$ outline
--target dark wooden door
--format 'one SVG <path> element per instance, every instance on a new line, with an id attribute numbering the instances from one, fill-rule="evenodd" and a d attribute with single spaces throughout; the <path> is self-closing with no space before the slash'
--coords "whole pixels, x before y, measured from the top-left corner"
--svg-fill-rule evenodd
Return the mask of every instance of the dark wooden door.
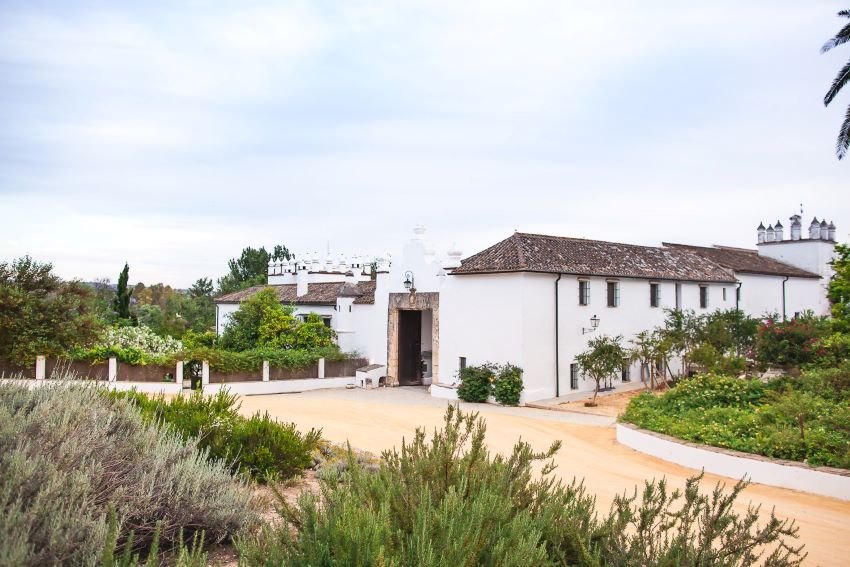
<path id="1" fill-rule="evenodd" d="M 398 346 L 398 377 L 400 385 L 408 385 L 421 384 L 422 379 L 421 368 L 421 311 L 407 310 L 399 310 Z"/>

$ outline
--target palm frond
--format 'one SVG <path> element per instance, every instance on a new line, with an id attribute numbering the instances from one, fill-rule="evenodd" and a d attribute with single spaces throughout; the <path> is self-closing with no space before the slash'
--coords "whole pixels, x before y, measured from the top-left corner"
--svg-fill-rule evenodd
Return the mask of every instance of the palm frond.
<path id="1" fill-rule="evenodd" d="M 840 17 L 846 17 L 850 18 L 850 10 L 840 10 L 837 15 Z"/>
<path id="2" fill-rule="evenodd" d="M 850 81 L 850 60 L 839 72 L 829 90 L 824 97 L 824 104 L 828 106 L 841 89 Z"/>
<path id="3" fill-rule="evenodd" d="M 847 154 L 850 149 L 850 106 L 848 106 L 847 112 L 843 123 L 840 129 L 836 144 L 836 153 L 839 160 L 843 159 Z"/>
<path id="4" fill-rule="evenodd" d="M 832 38 L 825 43 L 821 48 L 821 53 L 825 53 L 833 48 L 848 42 L 850 39 L 850 24 L 847 24 Z"/>

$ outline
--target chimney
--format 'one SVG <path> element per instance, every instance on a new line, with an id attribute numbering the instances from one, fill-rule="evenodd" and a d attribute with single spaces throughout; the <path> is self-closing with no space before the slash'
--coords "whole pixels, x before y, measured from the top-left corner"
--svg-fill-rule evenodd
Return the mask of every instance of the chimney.
<path id="1" fill-rule="evenodd" d="M 296 276 L 296 293 L 297 297 L 302 297 L 308 293 L 308 285 L 309 271 L 305 268 L 303 269 L 298 269 Z"/>
<path id="2" fill-rule="evenodd" d="M 828 226 L 828 239 L 832 241 L 835 241 L 836 235 L 836 228 L 832 221 L 831 220 Z"/>
<path id="3" fill-rule="evenodd" d="M 451 271 L 453 269 L 461 266 L 461 260 L 462 252 L 457 248 L 456 244 L 453 244 L 451 249 L 447 253 L 448 258 L 443 263 L 443 269 L 447 271 Z"/>
<path id="4" fill-rule="evenodd" d="M 788 219 L 791 221 L 790 236 L 791 240 L 801 240 L 801 219 L 800 215 L 795 214 Z"/>
<path id="5" fill-rule="evenodd" d="M 820 236 L 821 240 L 829 240 L 829 233 L 828 224 L 825 219 L 821 222 L 820 227 Z"/>
<path id="6" fill-rule="evenodd" d="M 809 239 L 820 239 L 820 223 L 815 216 L 812 222 L 809 227 Z"/>
<path id="7" fill-rule="evenodd" d="M 769 225 L 767 229 L 766 230 L 766 237 L 765 241 L 768 242 L 774 242 L 775 238 L 775 233 L 774 229 L 772 225 Z"/>
<path id="8" fill-rule="evenodd" d="M 757 228 L 757 243 L 760 244 L 765 242 L 765 230 L 766 230 L 763 224 L 761 222 Z"/>
<path id="9" fill-rule="evenodd" d="M 784 228 L 779 219 L 774 226 L 775 236 L 775 241 L 782 241 L 784 238 Z"/>

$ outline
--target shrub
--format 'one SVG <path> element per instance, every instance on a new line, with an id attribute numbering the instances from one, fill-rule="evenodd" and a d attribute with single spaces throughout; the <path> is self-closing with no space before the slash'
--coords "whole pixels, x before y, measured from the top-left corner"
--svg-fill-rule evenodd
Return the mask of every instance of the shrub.
<path id="1" fill-rule="evenodd" d="M 820 370 L 804 372 L 801 379 L 786 378 L 773 381 L 767 385 L 755 380 L 742 380 L 723 376 L 703 375 L 683 380 L 670 391 L 660 396 L 644 393 L 632 399 L 620 419 L 643 428 L 700 443 L 778 458 L 805 462 L 814 466 L 827 466 L 850 468 L 850 410 L 842 397 L 829 383 L 833 380 L 845 388 L 850 381 L 846 369 L 844 373 Z"/>
<path id="2" fill-rule="evenodd" d="M 812 361 L 816 355 L 812 348 L 819 338 L 825 337 L 829 330 L 829 323 L 825 320 L 808 314 L 786 321 L 777 321 L 775 317 L 768 318 L 758 329 L 754 350 L 756 360 L 764 364 L 772 364 L 790 366 L 798 366 Z"/>
<path id="3" fill-rule="evenodd" d="M 458 396 L 462 401 L 482 403 L 487 401 L 492 389 L 492 384 L 495 378 L 496 366 L 490 363 L 486 363 L 478 366 L 468 366 L 460 372 L 461 385 L 458 388 Z"/>
<path id="4" fill-rule="evenodd" d="M 205 396 L 199 390 L 188 396 L 176 396 L 167 401 L 162 394 L 150 397 L 137 392 L 113 392 L 108 395 L 114 398 L 126 398 L 131 400 L 148 420 L 160 422 L 170 427 L 184 439 L 198 439 L 199 446 L 209 451 L 209 457 L 230 463 L 234 472 L 239 471 L 250 477 L 263 482 L 273 479 L 288 479 L 300 473 L 312 463 L 310 454 L 320 441 L 320 431 L 312 430 L 302 436 L 293 424 L 283 424 L 265 415 L 256 414 L 250 418 L 240 415 L 237 396 L 226 391 L 219 391 L 215 396 Z"/>
<path id="5" fill-rule="evenodd" d="M 504 405 L 515 406 L 519 404 L 521 393 L 524 387 L 522 377 L 522 369 L 515 365 L 508 363 L 499 367 L 498 374 L 493 385 L 493 391 L 495 399 L 500 403 Z"/>
<path id="6" fill-rule="evenodd" d="M 699 476 L 688 480 L 684 492 L 668 490 L 665 480 L 647 482 L 640 496 L 617 496 L 608 516 L 601 515 L 579 481 L 565 485 L 551 477 L 554 466 L 549 460 L 559 448 L 558 442 L 543 453 L 535 453 L 527 443 L 519 441 L 509 456 L 490 456 L 485 444 L 484 420 L 448 406 L 443 427 L 429 440 L 420 428 L 411 443 L 386 453 L 377 473 L 367 471 L 350 456 L 348 469 L 340 473 L 330 470 L 321 479 L 321 497 L 303 494 L 294 510 L 284 505 L 280 511 L 288 522 L 265 527 L 259 535 L 236 541 L 246 565 L 278 566 L 353 565 L 415 565 L 424 567 L 448 565 L 579 566 L 630 566 L 663 565 L 748 566 L 762 560 L 775 567 L 799 565 L 802 548 L 789 545 L 797 531 L 793 524 L 771 515 L 760 525 L 758 508 L 749 507 L 742 516 L 731 506 L 746 484 L 739 483 L 728 493 L 719 486 L 709 495 L 699 494 Z"/>
<path id="7" fill-rule="evenodd" d="M 185 441 L 146 422 L 128 403 L 107 399 L 91 387 L 48 386 L 32 390 L 8 384 L 0 386 L 0 505 L 0 556 L 7 565 L 93 564 L 106 542 L 108 508 L 115 506 L 120 543 L 133 531 L 135 547 L 150 545 L 157 530 L 163 545 L 178 542 L 182 529 L 189 536 L 203 529 L 210 541 L 220 541 L 252 524 L 251 494 L 242 483 L 234 480 L 224 464 L 210 460 L 193 440 Z"/>

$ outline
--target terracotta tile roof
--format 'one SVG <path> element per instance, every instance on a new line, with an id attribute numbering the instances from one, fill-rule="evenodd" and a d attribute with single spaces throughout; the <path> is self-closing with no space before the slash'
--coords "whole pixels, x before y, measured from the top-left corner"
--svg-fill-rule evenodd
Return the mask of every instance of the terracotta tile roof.
<path id="1" fill-rule="evenodd" d="M 663 245 L 672 249 L 687 250 L 716 263 L 735 272 L 767 275 L 786 276 L 806 278 L 820 278 L 819 275 L 764 256 L 760 256 L 756 250 L 718 246 L 706 247 L 669 243 L 663 243 Z"/>
<path id="2" fill-rule="evenodd" d="M 309 283 L 308 288 L 308 293 L 300 297 L 297 296 L 296 284 L 272 285 L 260 285 L 217 297 L 214 301 L 218 303 L 239 303 L 263 289 L 268 288 L 275 290 L 281 302 L 305 305 L 325 305 L 334 306 L 338 297 L 355 297 L 354 304 L 374 304 L 375 286 L 375 281 L 364 281 L 355 283 L 335 282 L 327 282 Z"/>
<path id="3" fill-rule="evenodd" d="M 465 274 L 505 272 L 533 272 L 560 273 L 580 275 L 731 283 L 735 281 L 733 274 L 719 265 L 687 250 L 633 245 L 583 239 L 521 233 L 516 233 L 508 238 L 462 261 L 461 266 L 451 273 L 460 275 Z"/>

